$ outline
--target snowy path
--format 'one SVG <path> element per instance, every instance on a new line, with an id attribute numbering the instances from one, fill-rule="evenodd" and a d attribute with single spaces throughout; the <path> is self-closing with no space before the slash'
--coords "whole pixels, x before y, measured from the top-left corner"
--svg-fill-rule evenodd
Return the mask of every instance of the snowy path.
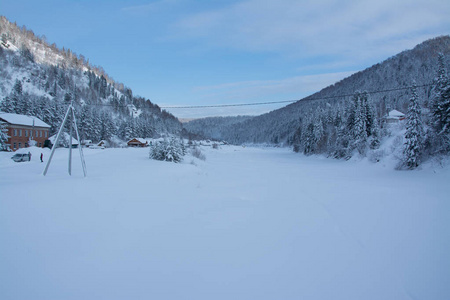
<path id="1" fill-rule="evenodd" d="M 58 150 L 47 177 L 40 175 L 44 165 L 36 161 L 39 153 L 34 153 L 31 163 L 14 164 L 6 153 L 0 153 L 0 299 L 341 299 L 450 299 L 450 184 L 450 169 L 438 169 L 436 174 L 431 168 L 416 172 L 400 172 L 363 162 L 356 163 L 301 156 L 284 149 L 265 149 L 234 147 L 224 147 L 220 150 L 206 149 L 206 161 L 195 160 L 195 166 L 188 157 L 182 165 L 148 160 L 148 149 L 114 149 L 85 151 L 89 177 L 82 178 L 79 161 L 73 160 L 74 176 L 67 176 L 67 150 Z"/>

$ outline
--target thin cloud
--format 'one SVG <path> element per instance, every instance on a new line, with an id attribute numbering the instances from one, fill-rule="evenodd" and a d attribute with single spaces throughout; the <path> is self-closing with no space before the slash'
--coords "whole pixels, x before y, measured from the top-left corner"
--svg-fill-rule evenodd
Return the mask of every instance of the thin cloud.
<path id="1" fill-rule="evenodd" d="M 392 51 L 391 41 L 400 40 L 402 44 L 397 43 L 397 52 L 413 46 L 412 42 L 417 40 L 417 36 L 434 36 L 447 33 L 450 28 L 450 2 L 443 1 L 318 1 L 311 3 L 287 0 L 265 1 L 249 0 L 223 8 L 189 15 L 178 21 L 175 27 L 179 37 L 197 39 L 208 46 L 227 47 L 239 50 L 266 52 L 276 52 L 282 55 L 304 57 L 322 55 L 335 55 L 342 58 L 349 57 L 358 58 L 360 52 L 370 51 L 374 48 L 382 55 Z"/>

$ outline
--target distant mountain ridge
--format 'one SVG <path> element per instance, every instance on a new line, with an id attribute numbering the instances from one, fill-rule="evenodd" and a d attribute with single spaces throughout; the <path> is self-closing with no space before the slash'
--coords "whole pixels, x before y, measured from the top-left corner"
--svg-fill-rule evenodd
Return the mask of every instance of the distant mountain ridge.
<path id="1" fill-rule="evenodd" d="M 245 120 L 239 123 L 224 126 L 220 119 L 217 123 L 217 128 L 202 129 L 205 121 L 195 120 L 184 125 L 188 130 L 208 136 L 208 132 L 214 132 L 214 137 L 238 144 L 245 143 L 264 143 L 293 145 L 296 133 L 311 113 L 319 106 L 326 110 L 326 106 L 343 106 L 352 97 L 337 97 L 333 99 L 307 101 L 307 100 L 333 97 L 341 95 L 352 95 L 358 91 L 368 91 L 371 103 L 373 104 L 378 118 L 382 118 L 391 108 L 406 112 L 409 98 L 409 90 L 403 90 L 381 93 L 369 93 L 372 92 L 407 87 L 411 86 L 414 82 L 419 86 L 432 83 L 438 68 L 438 56 L 441 52 L 445 58 L 445 65 L 449 67 L 450 47 L 450 36 L 441 36 L 426 41 L 409 50 L 404 51 L 396 55 L 327 87 L 316 93 L 284 107 L 256 117 Z M 419 89 L 423 107 L 428 109 L 432 87 L 428 86 Z M 215 125 L 212 120 L 208 118 L 207 122 L 210 127 Z"/>

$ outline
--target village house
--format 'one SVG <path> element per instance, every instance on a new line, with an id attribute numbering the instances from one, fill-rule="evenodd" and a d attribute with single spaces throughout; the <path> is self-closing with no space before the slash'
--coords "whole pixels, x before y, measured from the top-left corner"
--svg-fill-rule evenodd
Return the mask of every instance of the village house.
<path id="1" fill-rule="evenodd" d="M 84 147 L 89 147 L 93 145 L 94 145 L 92 141 L 92 140 L 85 139 L 81 141 L 81 145 Z"/>
<path id="2" fill-rule="evenodd" d="M 405 114 L 399 111 L 395 110 L 391 110 L 388 114 L 385 119 L 386 121 L 386 123 L 391 124 L 400 123 L 398 122 L 406 119 Z"/>
<path id="3" fill-rule="evenodd" d="M 65 132 L 63 132 L 60 137 L 59 142 L 58 140 L 58 145 L 56 145 L 57 149 L 59 147 L 63 147 L 68 148 L 70 143 L 70 137 L 69 133 Z M 73 135 L 72 137 L 72 148 L 78 148 L 79 144 L 79 142 Z M 57 135 L 54 135 L 49 138 L 49 140 L 52 148 L 55 144 L 55 140 L 56 142 Z"/>
<path id="4" fill-rule="evenodd" d="M 49 136 L 49 130 L 51 126 L 36 117 L 16 114 L 10 113 L 0 113 L 0 120 L 6 123 L 7 131 L 9 137 L 7 143 L 11 150 L 15 151 L 19 149 L 28 147 L 33 144 L 38 147 L 43 147 L 45 140 L 47 140 Z"/>
<path id="5" fill-rule="evenodd" d="M 144 140 L 146 139 L 139 138 L 135 138 L 127 142 L 127 145 L 131 147 L 144 147 L 148 146 L 148 141 Z"/>
<path id="6" fill-rule="evenodd" d="M 106 147 L 107 145 L 107 141 L 103 140 L 102 140 L 96 144 L 98 145 L 96 146 L 101 147 Z"/>

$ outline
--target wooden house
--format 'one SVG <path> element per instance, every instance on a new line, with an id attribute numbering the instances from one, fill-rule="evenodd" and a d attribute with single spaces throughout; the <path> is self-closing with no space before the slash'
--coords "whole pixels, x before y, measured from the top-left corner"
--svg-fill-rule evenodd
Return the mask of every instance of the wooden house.
<path id="1" fill-rule="evenodd" d="M 144 147 L 148 146 L 148 141 L 144 140 L 146 139 L 138 138 L 134 138 L 127 142 L 127 145 L 130 147 Z"/>

